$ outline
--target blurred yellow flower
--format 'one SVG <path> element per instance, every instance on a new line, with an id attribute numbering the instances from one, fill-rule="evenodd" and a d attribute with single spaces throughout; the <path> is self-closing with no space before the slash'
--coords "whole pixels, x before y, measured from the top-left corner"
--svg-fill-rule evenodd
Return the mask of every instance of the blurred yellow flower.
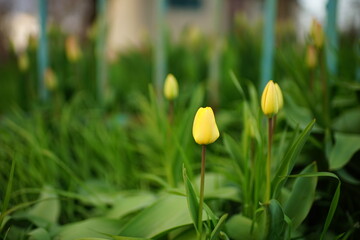
<path id="1" fill-rule="evenodd" d="M 167 100 L 172 100 L 176 98 L 177 98 L 178 94 L 178 84 L 176 79 L 172 74 L 168 74 L 165 81 L 164 88 L 164 94 Z"/>
<path id="2" fill-rule="evenodd" d="M 29 60 L 28 56 L 26 52 L 22 53 L 18 56 L 18 65 L 21 72 L 24 72 L 28 70 L 29 66 Z"/>
<path id="3" fill-rule="evenodd" d="M 282 91 L 279 85 L 277 84 L 279 83 L 275 83 L 276 93 L 277 91 L 278 103 L 278 107 L 280 111 L 283 107 L 284 102 L 283 101 L 283 96 Z"/>
<path id="4" fill-rule="evenodd" d="M 66 55 L 69 61 L 72 62 L 76 62 L 80 59 L 81 55 L 81 50 L 78 43 L 77 38 L 74 36 L 68 36 L 66 40 L 65 46 L 66 50 Z"/>
<path id="5" fill-rule="evenodd" d="M 316 48 L 312 45 L 310 45 L 307 47 L 306 58 L 306 63 L 307 67 L 311 69 L 316 67 L 317 63 L 317 52 Z"/>
<path id="6" fill-rule="evenodd" d="M 219 137 L 219 131 L 216 123 L 214 114 L 212 109 L 211 107 L 201 108 L 203 107 L 199 108 L 195 116 L 193 124 L 193 128 L 192 131 L 195 142 L 201 145 L 205 145 L 210 144 L 216 141 Z"/>
<path id="7" fill-rule="evenodd" d="M 324 34 L 322 26 L 316 19 L 313 19 L 310 33 L 315 45 L 317 48 L 321 48 L 323 46 L 324 42 Z"/>
<path id="8" fill-rule="evenodd" d="M 272 80 L 270 80 L 267 85 L 266 85 L 261 98 L 261 106 L 263 113 L 269 117 L 271 117 L 279 112 L 280 101 L 278 96 L 278 92 L 274 83 Z"/>
<path id="9" fill-rule="evenodd" d="M 45 86 L 46 86 L 48 90 L 52 91 L 56 89 L 58 84 L 57 78 L 54 72 L 51 68 L 49 68 L 45 70 L 44 74 L 44 78 Z"/>

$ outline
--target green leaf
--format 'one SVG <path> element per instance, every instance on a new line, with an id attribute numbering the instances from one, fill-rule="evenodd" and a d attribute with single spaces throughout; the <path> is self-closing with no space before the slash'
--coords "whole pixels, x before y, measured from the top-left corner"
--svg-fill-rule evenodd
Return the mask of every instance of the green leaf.
<path id="1" fill-rule="evenodd" d="M 186 170 L 184 166 L 183 169 L 183 175 L 185 186 L 187 201 L 190 214 L 194 225 L 196 230 L 200 229 L 199 228 L 198 224 L 199 216 L 199 201 L 192 185 L 191 182 L 187 176 Z"/>
<path id="2" fill-rule="evenodd" d="M 343 111 L 341 115 L 334 119 L 333 124 L 333 129 L 337 131 L 345 132 L 354 133 L 360 134 L 360 123 L 359 125 L 360 119 L 360 108 L 356 107 L 348 110 Z"/>
<path id="3" fill-rule="evenodd" d="M 148 238 L 139 238 L 127 237 L 117 236 L 113 236 L 111 237 L 115 240 L 152 240 Z"/>
<path id="4" fill-rule="evenodd" d="M 360 135 L 354 134 L 335 133 L 335 143 L 333 147 L 330 152 L 329 163 L 329 168 L 332 170 L 336 170 L 341 168 L 347 164 L 350 160 L 353 155 L 360 149 Z"/>
<path id="5" fill-rule="evenodd" d="M 338 182 L 338 184 L 332 199 L 328 213 L 327 217 L 326 218 L 322 233 L 321 234 L 320 240 L 322 240 L 323 239 L 332 220 L 334 214 L 337 207 L 338 201 L 340 196 L 340 192 L 341 182 L 339 178 L 334 174 L 329 172 L 320 172 L 316 173 L 311 173 L 305 174 L 291 175 L 287 177 L 328 177 L 335 178 Z"/>
<path id="6" fill-rule="evenodd" d="M 120 232 L 118 235 L 125 236 L 143 238 L 152 238 L 164 234 L 169 231 L 176 228 L 183 226 L 192 224 L 192 219 L 189 214 L 186 197 L 180 196 L 178 195 L 166 194 L 151 206 L 145 209 L 128 222 Z M 206 219 L 208 215 L 204 214 L 204 218 Z"/>
<path id="7" fill-rule="evenodd" d="M 277 200 L 273 199 L 271 199 L 269 205 L 265 206 L 267 211 L 266 212 L 268 226 L 267 233 L 267 238 L 265 238 L 270 240 L 275 239 L 284 239 L 286 231 L 286 229 L 288 226 L 287 222 L 285 219 L 285 215 L 283 210 L 280 204 Z"/>
<path id="8" fill-rule="evenodd" d="M 63 226 L 61 230 L 58 235 L 58 238 L 62 240 L 73 240 L 81 238 L 101 238 L 110 239 L 105 237 L 105 233 L 115 235 L 118 233 L 121 226 L 119 220 L 115 220 L 106 218 L 90 218 L 86 220 L 73 223 Z"/>
<path id="9" fill-rule="evenodd" d="M 38 228 L 34 230 L 29 233 L 29 240 L 51 240 L 51 236 L 50 235 L 45 229 L 41 228 Z"/>
<path id="10" fill-rule="evenodd" d="M 272 189 L 274 189 L 274 193 L 275 199 L 277 195 L 278 195 L 282 185 L 281 184 L 284 176 L 288 175 L 291 171 L 294 165 L 295 165 L 295 161 L 297 157 L 302 149 L 310 134 L 311 130 L 313 127 L 315 123 L 315 118 L 314 120 L 310 122 L 306 128 L 303 131 L 296 139 L 295 141 L 288 150 L 283 158 L 280 163 L 275 175 L 274 176 L 272 182 Z"/>
<path id="11" fill-rule="evenodd" d="M 118 200 L 117 200 L 112 209 L 108 212 L 106 216 L 109 218 L 119 219 L 128 214 L 139 210 L 145 207 L 150 205 L 155 201 L 155 197 L 153 194 L 145 192 L 141 192 L 134 195 L 123 197 Z"/>
<path id="12" fill-rule="evenodd" d="M 245 174 L 243 174 L 245 170 L 245 164 L 241 161 L 242 160 L 238 157 L 241 156 L 240 149 L 241 149 L 238 143 L 231 137 L 227 134 L 224 134 L 224 144 L 226 149 L 229 153 L 232 159 L 235 160 L 235 161 L 239 167 L 240 172 L 239 175 L 239 176 L 243 176 Z"/>
<path id="13" fill-rule="evenodd" d="M 226 218 L 227 220 L 228 214 L 224 214 L 219 220 L 217 224 L 213 230 L 210 236 L 210 240 L 216 240 L 218 237 L 225 223 Z"/>
<path id="14" fill-rule="evenodd" d="M 340 178 L 341 179 L 345 182 L 355 185 L 360 185 L 360 180 L 356 178 L 349 173 L 343 168 L 336 171 L 337 174 Z"/>
<path id="15" fill-rule="evenodd" d="M 253 235 L 251 231 L 252 225 L 252 220 L 240 214 L 239 214 L 232 216 L 226 223 L 226 231 L 231 238 L 231 239 L 238 240 L 250 240 L 257 239 L 256 237 L 258 228 L 256 223 L 254 227 Z"/>
<path id="16" fill-rule="evenodd" d="M 291 220 L 293 229 L 296 229 L 302 222 L 305 219 L 309 212 L 313 203 L 315 197 L 315 193 L 317 182 L 317 176 L 312 178 L 296 178 L 294 185 L 289 198 L 284 205 L 284 211 Z M 317 167 L 315 163 L 312 163 L 301 172 L 301 174 L 304 174 L 317 172 Z"/>
<path id="17" fill-rule="evenodd" d="M 45 186 L 42 191 L 40 195 L 39 202 L 32 207 L 28 212 L 29 219 L 34 222 L 37 226 L 42 227 L 46 227 L 49 223 L 56 224 L 58 220 L 60 213 L 60 203 L 56 193 L 55 192 L 51 187 L 47 186 Z"/>
<path id="18" fill-rule="evenodd" d="M 15 165 L 16 162 L 14 158 L 12 161 L 12 162 L 8 183 L 5 194 L 1 211 L 0 216 L 0 230 L 2 230 L 3 225 L 3 221 L 6 216 L 6 211 L 8 207 L 12 190 L 13 179 L 14 175 Z"/>

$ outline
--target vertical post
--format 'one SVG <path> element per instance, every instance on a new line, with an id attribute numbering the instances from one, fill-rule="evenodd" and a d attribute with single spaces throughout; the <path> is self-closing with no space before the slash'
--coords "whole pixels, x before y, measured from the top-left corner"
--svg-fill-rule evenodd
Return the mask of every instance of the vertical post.
<path id="1" fill-rule="evenodd" d="M 337 59 L 338 43 L 337 24 L 336 26 L 337 18 L 337 8 L 338 0 L 328 0 L 326 8 L 327 13 L 326 30 L 325 28 L 326 40 L 325 50 L 326 52 L 326 58 L 327 68 L 329 73 L 329 77 L 330 83 L 333 81 L 333 77 L 337 74 Z"/>
<path id="2" fill-rule="evenodd" d="M 356 81 L 359 82 L 360 82 L 360 43 L 359 41 L 357 45 L 356 43 L 355 49 L 357 58 L 356 57 L 357 61 L 356 76 Z"/>
<path id="3" fill-rule="evenodd" d="M 273 73 L 273 66 L 274 44 L 274 27 L 276 18 L 276 14 L 277 0 L 266 0 L 265 3 L 265 9 L 264 7 L 265 15 L 263 29 L 262 59 L 261 66 L 261 77 L 260 82 L 259 89 L 260 93 L 265 86 L 267 82 L 272 79 Z"/>
<path id="4" fill-rule="evenodd" d="M 106 51 L 106 32 L 106 0 L 97 0 L 97 22 L 98 26 L 96 48 L 96 67 L 97 89 L 97 96 L 100 103 L 103 103 L 107 86 L 107 74 L 106 59 L 105 55 Z"/>
<path id="5" fill-rule="evenodd" d="M 167 65 L 166 67 L 165 34 L 165 15 L 167 6 L 165 0 L 156 0 L 155 9 L 155 32 L 154 55 L 154 74 L 153 78 L 154 84 L 158 98 L 161 99 L 162 94 L 163 82 L 165 78 Z"/>
<path id="6" fill-rule="evenodd" d="M 212 55 L 210 63 L 209 76 L 209 90 L 210 102 L 213 107 L 217 108 L 219 101 L 219 91 L 220 69 L 220 54 L 222 39 L 222 14 L 224 1 L 220 0 L 213 0 L 214 4 L 214 29 L 214 43 Z"/>
<path id="7" fill-rule="evenodd" d="M 48 98 L 48 92 L 45 86 L 44 79 L 44 75 L 45 71 L 48 67 L 48 53 L 47 30 L 46 28 L 47 24 L 47 0 L 38 0 L 39 22 L 39 45 L 37 50 L 38 70 L 38 92 L 40 99 L 40 101 L 45 102 Z"/>

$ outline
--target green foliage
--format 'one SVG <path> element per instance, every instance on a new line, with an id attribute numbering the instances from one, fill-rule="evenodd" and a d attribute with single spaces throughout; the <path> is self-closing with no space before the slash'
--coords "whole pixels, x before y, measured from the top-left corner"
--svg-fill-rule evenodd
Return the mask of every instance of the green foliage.
<path id="1" fill-rule="evenodd" d="M 199 206 L 197 194 L 199 178 L 200 152 L 191 135 L 192 121 L 197 108 L 211 103 L 213 99 L 205 93 L 211 86 L 206 82 L 213 42 L 190 27 L 181 37 L 178 43 L 167 42 L 168 68 L 179 80 L 180 96 L 174 102 L 174 114 L 172 120 L 169 111 L 170 105 L 150 86 L 153 61 L 153 50 L 149 41 L 145 41 L 140 49 L 133 48 L 113 56 L 108 65 L 110 86 L 102 103 L 97 102 L 95 43 L 91 38 L 80 41 L 81 57 L 75 63 L 66 58 L 66 36 L 53 27 L 49 33 L 50 66 L 56 75 L 58 86 L 52 90 L 49 102 L 43 105 L 37 104 L 36 77 L 36 46 L 30 46 L 25 53 L 29 60 L 29 68 L 22 71 L 17 63 L 19 57 L 10 51 L 7 61 L 1 64 L 0 110 L 2 114 L 0 124 L 0 181 L 4 187 L 0 189 L 1 210 L 0 221 L 0 238 L 45 240 L 50 239 L 127 240 L 154 239 L 191 240 L 197 238 Z M 295 41 L 294 31 L 278 23 L 277 44 L 274 61 L 267 61 L 265 65 L 274 67 L 274 80 L 281 85 L 285 98 L 284 111 L 280 112 L 276 123 L 272 155 L 271 180 L 272 200 L 265 202 L 264 194 L 266 186 L 265 171 L 267 137 L 265 121 L 259 106 L 260 53 L 261 47 L 260 24 L 249 29 L 247 21 L 238 17 L 233 29 L 220 48 L 220 101 L 215 110 L 221 139 L 209 147 L 205 189 L 205 203 L 202 223 L 208 239 L 279 239 L 302 238 L 326 239 L 326 235 L 338 235 L 338 239 L 349 239 L 356 234 L 359 185 L 357 160 L 360 146 L 359 84 L 354 82 L 356 63 L 355 40 L 345 35 L 339 36 L 338 57 L 338 73 L 324 86 L 328 73 L 325 67 L 324 51 L 318 51 L 319 65 L 313 69 L 307 68 L 304 59 L 305 47 Z M 342 193 L 346 201 L 340 198 L 340 179 L 344 181 Z M 339 182 L 334 188 L 329 178 L 335 178 Z"/>

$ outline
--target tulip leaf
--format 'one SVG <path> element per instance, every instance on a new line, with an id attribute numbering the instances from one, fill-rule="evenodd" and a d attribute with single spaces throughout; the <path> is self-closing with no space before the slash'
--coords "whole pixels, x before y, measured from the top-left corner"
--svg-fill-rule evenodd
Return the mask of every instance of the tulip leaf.
<path id="1" fill-rule="evenodd" d="M 194 224 L 196 230 L 200 229 L 199 228 L 198 224 L 199 212 L 199 202 L 197 196 L 189 178 L 187 176 L 186 169 L 184 166 L 183 171 L 183 175 L 185 186 L 186 193 L 188 206 L 190 214 Z"/>
<path id="2" fill-rule="evenodd" d="M 286 216 L 280 204 L 277 200 L 273 199 L 272 199 L 268 205 L 265 205 L 266 210 L 267 224 L 268 228 L 267 231 L 267 235 L 266 239 L 272 240 L 273 239 L 286 239 L 285 235 L 287 231 L 288 233 L 287 228 L 289 228 L 288 222 L 286 220 Z"/>
<path id="3" fill-rule="evenodd" d="M 303 131 L 295 140 L 290 146 L 280 163 L 274 176 L 272 182 L 272 189 L 274 189 L 274 193 L 275 197 L 279 194 L 280 191 L 283 178 L 291 172 L 295 163 L 295 161 L 297 157 L 302 149 L 309 136 L 312 129 L 315 123 L 315 119 L 308 124 L 308 125 Z"/>
<path id="4" fill-rule="evenodd" d="M 43 228 L 38 228 L 34 230 L 29 233 L 29 240 L 51 240 L 50 234 Z"/>
<path id="5" fill-rule="evenodd" d="M 254 226 L 254 230 L 253 232 L 251 231 L 252 225 L 252 220 L 240 214 L 239 214 L 232 216 L 226 223 L 226 228 L 228 235 L 232 238 L 230 239 L 239 240 L 249 240 L 256 239 L 254 235 L 256 235 L 258 231 L 257 232 L 258 228 L 256 223 Z"/>
<path id="6" fill-rule="evenodd" d="M 221 230 L 223 227 L 228 216 L 228 214 L 224 214 L 219 220 L 217 224 L 213 230 L 210 237 L 210 240 L 215 240 L 217 239 L 219 235 Z"/>
<path id="7" fill-rule="evenodd" d="M 312 178 L 296 178 L 294 185 L 289 198 L 284 205 L 284 210 L 286 214 L 291 220 L 293 229 L 296 229 L 301 223 L 305 219 L 309 212 L 315 197 L 315 193 L 317 182 L 317 176 Z M 301 172 L 301 174 L 304 174 L 317 172 L 317 167 L 315 163 L 312 163 Z"/>
<path id="8" fill-rule="evenodd" d="M 59 233 L 58 238 L 64 240 L 73 240 L 81 238 L 104 238 L 108 234 L 117 234 L 121 226 L 120 220 L 116 220 L 105 218 L 90 218 L 85 220 L 69 224 L 64 226 Z"/>
<path id="9" fill-rule="evenodd" d="M 58 198 L 56 194 L 52 188 L 45 186 L 40 195 L 39 202 L 32 207 L 28 212 L 29 219 L 33 222 L 39 227 L 46 227 L 49 223 L 53 224 L 57 223 L 60 213 L 60 203 Z"/>
<path id="10" fill-rule="evenodd" d="M 329 161 L 329 168 L 332 170 L 336 170 L 341 168 L 347 164 L 350 160 L 353 155 L 359 150 L 360 150 L 360 135 L 356 134 L 352 134 L 336 133 L 335 136 L 335 143 L 333 147 L 330 152 Z"/>
<path id="11" fill-rule="evenodd" d="M 238 144 L 232 137 L 227 134 L 224 134 L 223 140 L 224 138 L 224 144 L 226 149 L 230 155 L 231 159 L 232 159 L 235 166 L 235 170 L 237 171 L 237 177 L 241 178 L 240 179 L 240 183 L 244 181 L 243 177 L 244 178 L 245 165 L 241 160 L 239 156 L 241 156 L 240 150 L 241 148 Z"/>
<path id="12" fill-rule="evenodd" d="M 334 119 L 332 128 L 336 131 L 347 132 L 355 133 L 360 134 L 360 123 L 359 125 L 360 119 L 360 109 L 359 107 L 355 107 L 348 110 L 344 110 L 339 116 Z"/>
<path id="13" fill-rule="evenodd" d="M 154 202 L 155 198 L 156 197 L 152 194 L 147 192 L 140 192 L 137 194 L 133 195 L 124 197 L 119 199 L 114 205 L 112 209 L 108 212 L 106 216 L 110 218 L 117 219 L 119 219 L 128 214 L 136 211 L 148 206 Z"/>
<path id="14" fill-rule="evenodd" d="M 174 229 L 192 224 L 193 222 L 188 210 L 187 202 L 186 197 L 172 194 L 167 194 L 162 197 L 156 202 L 152 205 L 145 209 L 129 221 L 120 231 L 118 235 L 131 237 L 144 238 L 153 238 L 166 233 Z M 208 215 L 204 214 L 204 218 L 206 219 Z"/>
<path id="15" fill-rule="evenodd" d="M 311 177 L 309 178 L 318 177 L 328 177 L 335 178 L 338 182 L 338 184 L 332 199 L 328 213 L 325 222 L 320 238 L 320 240 L 324 239 L 324 237 L 331 222 L 337 206 L 340 195 L 340 191 L 341 183 L 340 179 L 335 174 L 328 172 L 319 172 L 315 173 L 309 173 L 305 174 L 291 175 L 287 177 Z"/>

